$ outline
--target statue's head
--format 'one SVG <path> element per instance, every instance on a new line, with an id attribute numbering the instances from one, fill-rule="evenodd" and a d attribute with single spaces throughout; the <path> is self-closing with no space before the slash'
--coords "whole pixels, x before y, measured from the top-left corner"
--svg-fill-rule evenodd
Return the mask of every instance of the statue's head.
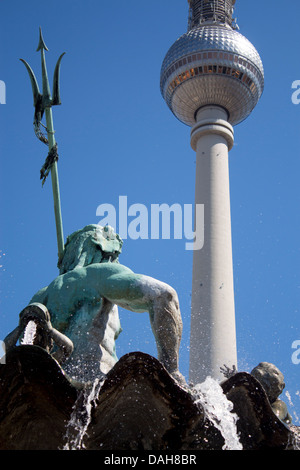
<path id="1" fill-rule="evenodd" d="M 285 386 L 284 377 L 280 370 L 273 364 L 265 362 L 262 362 L 252 370 L 251 373 L 261 384 L 264 388 L 268 396 L 270 403 L 273 403 L 279 396 L 282 392 Z"/>
<path id="2" fill-rule="evenodd" d="M 123 242 L 119 235 L 115 233 L 112 227 L 108 226 L 102 227 L 95 224 L 91 224 L 75 232 L 68 237 L 65 245 L 63 257 L 59 265 L 60 274 L 63 274 L 77 267 L 81 267 L 96 263 L 111 262 L 118 262 L 118 257 L 121 252 Z"/>

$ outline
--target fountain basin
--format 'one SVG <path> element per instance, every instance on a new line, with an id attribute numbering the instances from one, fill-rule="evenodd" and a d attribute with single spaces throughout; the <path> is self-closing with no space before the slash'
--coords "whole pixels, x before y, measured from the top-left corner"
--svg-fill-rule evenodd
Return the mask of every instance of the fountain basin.
<path id="1" fill-rule="evenodd" d="M 87 432 L 82 441 L 83 447 L 88 450 L 125 451 L 173 451 L 221 450 L 224 445 L 224 439 L 221 433 L 208 418 L 203 407 L 197 403 L 190 391 L 183 388 L 173 379 L 159 361 L 153 357 L 139 352 L 124 355 L 108 374 L 93 405 Z M 72 411 L 84 386 L 72 382 L 55 359 L 43 349 L 37 346 L 22 345 L 14 348 L 6 357 L 6 364 L 0 365 L 0 450 L 48 450 L 63 449 L 66 437 L 66 432 Z M 238 415 L 237 428 L 243 450 L 282 449 L 290 448 L 295 432 L 279 420 L 272 410 L 264 389 L 256 379 L 247 373 L 241 372 L 224 381 L 221 385 L 226 396 L 233 404 L 233 411 Z"/>

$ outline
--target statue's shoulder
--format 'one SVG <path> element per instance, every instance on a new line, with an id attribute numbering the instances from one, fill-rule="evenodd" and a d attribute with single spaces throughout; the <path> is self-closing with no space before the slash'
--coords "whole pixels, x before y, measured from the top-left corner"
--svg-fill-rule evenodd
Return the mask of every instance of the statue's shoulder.
<path id="1" fill-rule="evenodd" d="M 133 271 L 127 267 L 119 263 L 106 262 L 104 263 L 98 263 L 92 264 L 84 268 L 82 268 L 86 270 L 86 275 L 102 275 L 106 276 L 119 275 L 128 275 L 133 274 Z"/>

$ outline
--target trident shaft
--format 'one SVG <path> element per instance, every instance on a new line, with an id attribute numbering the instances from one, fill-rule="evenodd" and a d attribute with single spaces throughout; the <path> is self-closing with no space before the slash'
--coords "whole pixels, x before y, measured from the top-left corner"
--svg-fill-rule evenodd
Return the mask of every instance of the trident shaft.
<path id="1" fill-rule="evenodd" d="M 52 106 L 61 105 L 60 97 L 59 80 L 61 59 L 65 53 L 61 54 L 57 62 L 54 73 L 53 82 L 53 91 L 51 95 L 46 65 L 45 54 L 45 50 L 48 50 L 43 39 L 41 27 L 37 51 L 41 51 L 43 94 L 40 93 L 38 84 L 35 76 L 29 64 L 25 60 L 20 59 L 26 67 L 31 81 L 35 111 L 34 116 L 34 127 L 37 137 L 43 142 L 48 145 L 49 151 L 48 157 L 52 154 L 56 155 L 47 165 L 48 171 L 51 170 L 51 175 L 54 204 L 58 252 L 58 265 L 62 259 L 64 248 L 64 241 L 60 197 L 59 182 L 58 177 L 57 162 L 56 144 L 54 133 L 52 110 Z M 40 126 L 46 127 L 41 122 L 44 113 L 45 115 L 46 123 L 47 139 L 43 134 Z"/>

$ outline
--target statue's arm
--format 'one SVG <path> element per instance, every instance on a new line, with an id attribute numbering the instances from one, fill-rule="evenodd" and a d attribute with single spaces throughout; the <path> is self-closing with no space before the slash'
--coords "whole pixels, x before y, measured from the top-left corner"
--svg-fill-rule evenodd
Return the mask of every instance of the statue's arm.
<path id="1" fill-rule="evenodd" d="M 123 308 L 136 312 L 143 312 L 147 311 L 149 313 L 151 325 L 156 341 L 158 353 L 158 358 L 165 366 L 170 373 L 178 373 L 178 362 L 179 348 L 182 331 L 182 323 L 177 294 L 175 290 L 167 284 L 146 275 L 136 274 L 124 266 L 112 263 L 108 263 L 105 267 L 104 263 L 97 273 L 97 268 L 91 266 L 86 281 L 90 276 L 98 276 L 99 286 L 103 297 Z M 103 274 L 106 269 L 106 275 Z"/>
<path id="2" fill-rule="evenodd" d="M 173 288 L 167 284 L 148 276 L 135 273 L 125 266 L 116 263 L 104 263 L 106 264 L 92 265 L 87 268 L 87 275 L 84 279 L 84 284 L 96 287 L 103 297 L 123 308 L 136 312 L 143 312 L 147 311 L 151 314 L 156 307 L 164 300 L 173 301 L 176 305 L 178 302 L 177 295 Z"/>
<path id="3" fill-rule="evenodd" d="M 10 333 L 6 336 L 4 340 L 5 348 L 6 353 L 10 351 L 16 344 L 22 332 L 21 328 L 18 326 Z"/>
<path id="4" fill-rule="evenodd" d="M 67 337 L 63 334 L 57 330 L 55 328 L 51 327 L 50 332 L 50 334 L 54 342 L 58 348 L 53 354 L 53 357 L 59 362 L 64 362 L 72 354 L 74 347 L 72 341 Z"/>

